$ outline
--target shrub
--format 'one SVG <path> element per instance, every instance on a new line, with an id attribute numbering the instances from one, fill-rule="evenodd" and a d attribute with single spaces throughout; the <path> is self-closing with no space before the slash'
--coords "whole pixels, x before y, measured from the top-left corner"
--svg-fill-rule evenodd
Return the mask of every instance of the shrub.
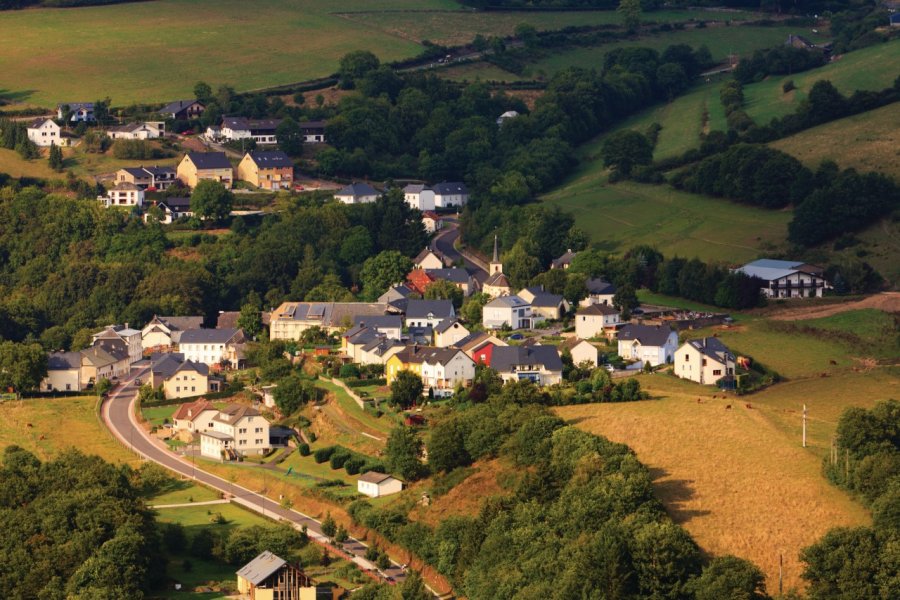
<path id="1" fill-rule="evenodd" d="M 350 452 L 343 451 L 339 451 L 333 453 L 330 459 L 330 465 L 332 469 L 338 469 L 342 468 L 347 460 L 351 458 Z"/>
<path id="2" fill-rule="evenodd" d="M 308 444 L 304 442 L 305 443 L 301 443 L 298 447 L 298 451 L 301 456 L 308 456 L 312 453 Z"/>
<path id="3" fill-rule="evenodd" d="M 339 372 L 340 378 L 344 379 L 359 378 L 360 376 L 360 371 L 358 365 L 352 363 L 348 363 L 341 366 Z"/>
<path id="4" fill-rule="evenodd" d="M 344 462 L 344 467 L 349 475 L 354 475 L 359 474 L 360 470 L 365 464 L 365 460 L 361 458 L 357 457 L 351 457 Z"/>
<path id="5" fill-rule="evenodd" d="M 331 446 L 318 449 L 313 454 L 315 462 L 320 464 L 325 462 L 329 460 L 335 451 L 335 447 Z"/>

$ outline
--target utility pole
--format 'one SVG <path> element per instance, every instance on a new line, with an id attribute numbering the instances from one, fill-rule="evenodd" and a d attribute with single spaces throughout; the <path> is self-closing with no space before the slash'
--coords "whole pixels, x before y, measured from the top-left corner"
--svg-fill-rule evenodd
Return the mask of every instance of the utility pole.
<path id="1" fill-rule="evenodd" d="M 779 596 L 783 595 L 783 554 L 779 554 Z"/>
<path id="2" fill-rule="evenodd" d="M 802 435 L 802 447 L 807 448 L 807 408 L 805 404 L 803 406 Z"/>

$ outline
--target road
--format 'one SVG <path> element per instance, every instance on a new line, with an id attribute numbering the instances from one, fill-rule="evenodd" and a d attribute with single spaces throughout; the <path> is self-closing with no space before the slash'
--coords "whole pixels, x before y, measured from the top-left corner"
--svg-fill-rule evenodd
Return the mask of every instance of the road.
<path id="1" fill-rule="evenodd" d="M 121 442 L 144 459 L 152 461 L 186 478 L 192 479 L 224 494 L 232 494 L 232 501 L 267 517 L 291 523 L 298 530 L 305 526 L 310 538 L 329 547 L 338 552 L 321 530 L 320 522 L 298 511 L 282 508 L 279 503 L 269 499 L 263 495 L 203 470 L 193 463 L 171 452 L 159 441 L 154 439 L 137 423 L 134 412 L 138 389 L 132 385 L 135 377 L 144 377 L 147 369 L 132 371 L 130 378 L 118 385 L 101 406 L 101 414 L 104 423 Z M 376 565 L 365 559 L 366 545 L 351 537 L 347 542 L 340 546 L 343 553 L 351 555 L 354 563 L 363 571 L 378 573 Z M 390 568 L 381 571 L 389 580 L 402 581 L 406 573 L 394 562 Z"/>
<path id="2" fill-rule="evenodd" d="M 462 258 L 467 269 L 477 281 L 480 288 L 488 276 L 488 272 L 483 266 L 460 254 L 454 245 L 459 237 L 459 233 L 458 222 L 454 219 L 444 217 L 443 221 L 445 225 L 443 229 L 438 233 L 433 242 L 433 246 L 440 252 L 452 260 L 456 261 Z"/>

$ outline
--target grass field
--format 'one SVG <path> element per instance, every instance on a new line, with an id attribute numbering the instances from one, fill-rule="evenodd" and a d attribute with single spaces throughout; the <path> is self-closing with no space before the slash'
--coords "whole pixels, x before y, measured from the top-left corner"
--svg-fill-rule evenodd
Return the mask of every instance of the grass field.
<path id="1" fill-rule="evenodd" d="M 770 146 L 794 156 L 813 170 L 824 160 L 834 161 L 842 168 L 854 168 L 862 172 L 876 171 L 900 179 L 900 103 L 895 103 L 881 108 L 822 125 L 773 142 Z M 835 144 L 833 140 L 840 140 L 840 144 Z"/>
<path id="2" fill-rule="evenodd" d="M 103 154 L 93 154 L 85 152 L 79 147 L 62 149 L 64 157 L 64 171 L 71 171 L 78 176 L 90 176 L 113 173 L 121 168 L 138 166 L 140 164 L 153 164 L 159 166 L 175 166 L 179 159 L 175 157 L 156 159 L 145 161 L 116 159 L 110 150 Z M 9 174 L 14 177 L 29 177 L 49 179 L 64 179 L 67 174 L 53 171 L 49 166 L 45 151 L 45 156 L 31 160 L 26 160 L 13 150 L 0 148 L 0 172 Z"/>
<path id="3" fill-rule="evenodd" d="M 794 111 L 817 80 L 830 80 L 844 95 L 850 95 L 856 90 L 880 90 L 891 86 L 900 73 L 900 39 L 891 42 L 873 46 L 844 55 L 839 59 L 822 67 L 791 76 L 776 76 L 744 87 L 745 107 L 749 115 L 759 123 L 766 123 L 774 117 L 779 117 Z M 784 94 L 782 88 L 784 83 L 789 80 L 794 81 L 797 90 Z"/>

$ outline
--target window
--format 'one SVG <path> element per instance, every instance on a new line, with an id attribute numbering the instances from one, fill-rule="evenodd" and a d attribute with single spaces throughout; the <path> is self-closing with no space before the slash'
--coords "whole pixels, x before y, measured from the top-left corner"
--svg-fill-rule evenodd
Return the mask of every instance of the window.
<path id="1" fill-rule="evenodd" d="M 66 384 L 66 389 L 67 391 L 71 390 L 71 384 Z"/>
<path id="2" fill-rule="evenodd" d="M 243 434 L 247 432 L 247 429 L 245 428 L 240 428 L 239 431 L 240 434 Z"/>
<path id="3" fill-rule="evenodd" d="M 703 358 L 705 359 L 702 359 L 702 366 L 707 366 L 707 359 Z"/>
<path id="4" fill-rule="evenodd" d="M 685 354 L 685 358 L 684 359 L 685 361 L 689 361 L 690 360 L 690 356 L 689 354 Z"/>
<path id="5" fill-rule="evenodd" d="M 257 427 L 256 429 L 255 427 L 255 433 L 262 433 L 262 429 L 261 427 Z"/>
<path id="6" fill-rule="evenodd" d="M 716 376 L 720 376 L 722 373 L 721 369 L 716 369 L 714 370 L 713 371 L 713 375 Z"/>
<path id="7" fill-rule="evenodd" d="M 255 442 L 256 445 L 261 445 L 263 444 L 263 440 L 261 439 L 256 439 Z"/>
<path id="8" fill-rule="evenodd" d="M 242 439 L 243 440 L 239 440 L 239 445 L 246 445 L 247 441 Z"/>
<path id="9" fill-rule="evenodd" d="M 180 387 L 178 386 L 176 386 L 176 392 L 180 392 Z"/>

